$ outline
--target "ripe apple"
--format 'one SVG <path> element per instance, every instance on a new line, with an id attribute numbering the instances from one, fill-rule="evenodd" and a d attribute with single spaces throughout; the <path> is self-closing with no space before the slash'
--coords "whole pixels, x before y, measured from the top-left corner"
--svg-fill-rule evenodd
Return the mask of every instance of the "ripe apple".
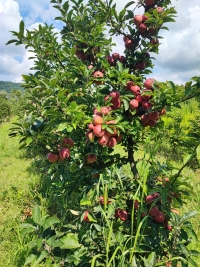
<path id="1" fill-rule="evenodd" d="M 118 60 L 122 63 L 126 63 L 126 57 L 122 55 L 122 57 L 120 54 Z"/>
<path id="2" fill-rule="evenodd" d="M 114 147 L 117 143 L 116 138 L 112 136 L 111 136 L 108 141 L 106 145 L 106 146 L 110 148 Z"/>
<path id="3" fill-rule="evenodd" d="M 144 85 L 147 89 L 152 89 L 153 87 L 152 86 L 155 81 L 153 78 L 149 78 L 145 80 Z"/>
<path id="4" fill-rule="evenodd" d="M 160 214 L 160 210 L 155 206 L 153 206 L 149 211 L 150 216 L 155 217 Z"/>
<path id="5" fill-rule="evenodd" d="M 149 42 L 153 45 L 158 45 L 159 44 L 159 40 L 157 39 L 153 39 Z"/>
<path id="6" fill-rule="evenodd" d="M 150 127 L 154 127 L 157 123 L 157 121 L 155 120 L 149 120 L 148 124 Z"/>
<path id="7" fill-rule="evenodd" d="M 141 15 L 135 15 L 134 18 L 134 23 L 137 27 L 138 26 L 142 23 L 143 19 Z"/>
<path id="8" fill-rule="evenodd" d="M 164 11 L 162 7 L 156 7 L 156 9 L 158 12 L 159 13 L 163 12 Z"/>
<path id="9" fill-rule="evenodd" d="M 146 63 L 144 61 L 140 61 L 135 65 L 136 69 L 140 70 L 144 70 L 146 67 Z"/>
<path id="10" fill-rule="evenodd" d="M 123 39 L 124 43 L 125 42 L 130 39 L 126 36 L 124 36 Z"/>
<path id="11" fill-rule="evenodd" d="M 54 162 L 58 161 L 58 155 L 54 153 L 50 152 L 47 154 L 47 160 L 48 158 L 49 162 Z"/>
<path id="12" fill-rule="evenodd" d="M 106 124 L 110 125 L 108 124 L 112 125 L 117 123 L 116 122 L 115 120 L 114 120 L 109 120 L 111 121 L 106 121 Z M 111 127 L 112 126 L 110 126 L 110 127 Z"/>
<path id="13" fill-rule="evenodd" d="M 128 218 L 128 214 L 126 210 L 121 210 L 119 216 L 120 220 L 122 221 L 126 221 Z"/>
<path id="14" fill-rule="evenodd" d="M 59 156 L 61 159 L 65 159 L 70 157 L 70 150 L 67 148 L 63 148 L 59 150 Z"/>
<path id="15" fill-rule="evenodd" d="M 147 115 L 150 121 L 151 119 L 153 121 L 154 120 L 158 120 L 159 118 L 159 112 L 157 111 L 151 111 L 153 112 L 149 112 Z"/>
<path id="16" fill-rule="evenodd" d="M 154 27 L 149 27 L 147 31 L 149 35 L 152 34 L 152 35 L 156 32 L 156 28 Z"/>
<path id="17" fill-rule="evenodd" d="M 117 143 L 121 142 L 122 138 L 122 134 L 120 134 L 115 137 L 117 142 Z"/>
<path id="18" fill-rule="evenodd" d="M 121 107 L 121 103 L 120 99 L 115 100 L 117 101 L 111 101 L 112 103 L 112 107 L 111 105 L 112 109 L 117 109 Z"/>
<path id="19" fill-rule="evenodd" d="M 146 5 L 146 6 L 150 6 L 154 4 L 155 0 L 146 0 L 144 1 Z"/>
<path id="20" fill-rule="evenodd" d="M 93 130 L 94 135 L 98 137 L 100 137 L 104 135 L 105 134 L 105 130 L 102 129 L 102 125 L 95 125 L 95 126 Z"/>
<path id="21" fill-rule="evenodd" d="M 98 144 L 102 146 L 106 146 L 108 142 L 109 139 L 107 135 L 104 134 L 103 136 L 98 138 Z"/>
<path id="22" fill-rule="evenodd" d="M 95 115 L 92 122 L 94 125 L 102 125 L 103 121 L 103 118 L 101 116 L 97 115 Z"/>
<path id="23" fill-rule="evenodd" d="M 139 102 L 137 103 L 142 103 L 144 101 L 143 97 L 139 94 L 140 95 L 137 95 L 135 99 Z"/>
<path id="24" fill-rule="evenodd" d="M 94 177 L 92 178 L 99 178 L 100 176 L 100 174 L 99 173 L 95 173 L 91 175 Z"/>
<path id="25" fill-rule="evenodd" d="M 130 90 L 133 85 L 134 85 L 133 81 L 128 81 L 126 84 L 126 89 L 129 90 Z"/>
<path id="26" fill-rule="evenodd" d="M 145 114 L 144 113 L 141 117 L 141 122 L 145 124 L 147 124 L 149 121 L 149 119 L 147 115 Z"/>
<path id="27" fill-rule="evenodd" d="M 133 41 L 128 39 L 125 43 L 125 48 L 129 50 L 134 46 L 134 42 Z"/>
<path id="28" fill-rule="evenodd" d="M 91 164 L 95 162 L 96 162 L 97 158 L 95 154 L 88 154 L 86 157 L 86 161 Z"/>
<path id="29" fill-rule="evenodd" d="M 88 210 L 84 212 L 84 214 L 83 221 L 86 222 L 90 222 L 89 217 L 88 219 L 89 211 Z"/>
<path id="30" fill-rule="evenodd" d="M 93 75 L 93 77 L 97 78 L 95 80 L 94 78 L 94 83 L 97 85 L 103 84 L 103 81 L 98 81 L 99 78 L 103 78 L 104 76 L 104 74 L 100 71 L 95 71 Z"/>
<path id="31" fill-rule="evenodd" d="M 138 30 L 140 33 L 144 33 L 147 29 L 147 26 L 143 23 L 141 23 L 138 28 Z"/>
<path id="32" fill-rule="evenodd" d="M 164 223 L 165 219 L 165 217 L 163 213 L 162 212 L 158 212 L 160 213 L 153 218 L 156 222 L 160 223 Z"/>
<path id="33" fill-rule="evenodd" d="M 132 111 L 136 109 L 137 109 L 137 108 L 139 105 L 138 101 L 136 99 L 132 99 L 129 103 L 129 107 L 131 110 Z"/>
<path id="34" fill-rule="evenodd" d="M 110 131 L 105 130 L 105 134 L 109 139 L 112 135 L 112 133 L 108 132 Z"/>
<path id="35" fill-rule="evenodd" d="M 89 130 L 93 130 L 94 126 L 93 122 L 92 124 L 91 122 L 89 125 L 88 123 L 88 128 Z"/>
<path id="36" fill-rule="evenodd" d="M 66 147 L 70 148 L 74 146 L 74 141 L 70 138 L 64 138 L 62 144 L 64 146 L 68 146 Z"/>
<path id="37" fill-rule="evenodd" d="M 111 102 L 113 101 L 117 101 L 119 99 L 120 95 L 120 93 L 116 90 L 111 92 L 110 91 L 109 97 L 112 97 Z"/>
<path id="38" fill-rule="evenodd" d="M 160 195 L 159 193 L 154 193 L 152 194 L 147 196 L 146 199 L 146 203 L 150 204 L 152 202 L 156 199 L 157 199 L 161 196 Z"/>
<path id="39" fill-rule="evenodd" d="M 136 96 L 140 94 L 140 87 L 137 85 L 133 85 L 132 87 L 131 85 L 130 91 Z"/>
<path id="40" fill-rule="evenodd" d="M 150 18 L 146 15 L 144 13 L 142 16 L 142 21 L 143 23 Z"/>
<path id="41" fill-rule="evenodd" d="M 162 109 L 159 114 L 161 116 L 165 115 L 166 113 L 166 109 Z"/>
<path id="42" fill-rule="evenodd" d="M 100 109 L 100 113 L 103 115 L 105 115 L 109 114 L 110 110 L 108 107 L 103 107 Z"/>
<path id="43" fill-rule="evenodd" d="M 151 108 L 152 108 L 153 105 L 148 101 L 144 100 L 142 103 L 142 107 L 147 110 Z"/>
<path id="44" fill-rule="evenodd" d="M 88 55 L 86 54 L 82 51 L 80 51 L 78 55 L 78 58 L 83 61 L 84 61 L 88 59 Z"/>
<path id="45" fill-rule="evenodd" d="M 114 64 L 114 60 L 112 56 L 108 56 L 106 57 L 108 62 L 111 66 Z"/>
<path id="46" fill-rule="evenodd" d="M 112 57 L 115 61 L 119 59 L 119 53 L 114 53 L 113 52 Z"/>

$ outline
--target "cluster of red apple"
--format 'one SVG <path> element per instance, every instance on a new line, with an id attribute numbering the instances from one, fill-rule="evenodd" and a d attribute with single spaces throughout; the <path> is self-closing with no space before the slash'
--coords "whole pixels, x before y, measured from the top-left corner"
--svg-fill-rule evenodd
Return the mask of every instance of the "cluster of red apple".
<path id="1" fill-rule="evenodd" d="M 145 80 L 144 85 L 144 89 L 140 90 L 142 89 L 139 86 L 134 84 L 133 81 L 128 81 L 126 87 L 126 89 L 130 91 L 135 95 L 135 99 L 130 100 L 129 105 L 130 110 L 132 111 L 136 110 L 137 113 L 139 113 L 141 107 L 142 108 L 146 111 L 153 107 L 153 102 L 149 100 L 153 99 L 152 98 L 153 87 L 152 86 L 154 82 L 154 78 L 149 78 Z M 143 126 L 155 126 L 160 116 L 164 115 L 166 112 L 164 108 L 162 111 L 152 111 L 142 115 L 141 118 L 141 122 Z"/>
<path id="2" fill-rule="evenodd" d="M 165 228 L 171 231 L 172 230 L 172 226 L 170 225 L 169 224 L 166 217 L 165 216 L 162 211 L 160 211 L 158 207 L 155 205 L 151 207 L 150 208 L 147 215 L 147 213 L 142 213 L 143 218 L 149 214 L 154 220 L 155 221 L 159 223 L 163 223 L 165 226 Z M 160 197 L 162 196 L 158 193 L 154 193 L 150 195 L 149 194 L 146 198 L 146 201 L 147 205 L 152 205 L 153 202 L 160 201 Z"/>
<path id="3" fill-rule="evenodd" d="M 64 138 L 62 142 L 61 148 L 59 145 L 59 149 L 57 153 L 51 152 L 50 151 L 47 155 L 47 159 L 50 161 L 48 162 L 55 162 L 60 161 L 60 162 L 70 157 L 70 150 L 74 145 L 74 141 L 70 138 Z"/>
<path id="4" fill-rule="evenodd" d="M 116 65 L 114 64 L 118 61 L 122 63 L 126 63 L 126 57 L 122 55 L 119 55 L 119 53 L 113 53 L 113 54 L 106 57 L 109 64 L 111 66 Z"/>

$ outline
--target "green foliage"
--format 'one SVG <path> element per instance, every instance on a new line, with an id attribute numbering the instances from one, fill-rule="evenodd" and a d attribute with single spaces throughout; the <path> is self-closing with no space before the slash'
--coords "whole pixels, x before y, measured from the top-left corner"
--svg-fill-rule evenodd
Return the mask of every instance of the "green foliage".
<path id="1" fill-rule="evenodd" d="M 22 225 L 20 235 L 25 236 L 28 232 L 32 237 L 32 242 L 27 243 L 29 255 L 24 264 L 28 266 L 96 266 L 145 266 L 161 266 L 165 263 L 186 266 L 191 261 L 191 256 L 197 253 L 186 248 L 195 234 L 188 220 L 196 214 L 195 210 L 182 216 L 174 214 L 171 209 L 175 206 L 181 207 L 184 203 L 182 195 L 189 197 L 191 188 L 181 173 L 198 154 L 197 149 L 199 145 L 198 132 L 192 138 L 192 144 L 185 157 L 182 167 L 178 169 L 168 162 L 162 164 L 156 161 L 155 156 L 159 149 L 158 134 L 163 131 L 164 121 L 162 116 L 166 108 L 175 106 L 179 107 L 182 102 L 199 96 L 200 79 L 195 77 L 180 90 L 170 81 L 165 83 L 153 80 L 145 80 L 145 75 L 151 73 L 152 61 L 149 53 L 158 53 L 160 36 L 157 34 L 166 22 L 173 22 L 176 13 L 169 0 L 162 0 L 155 2 L 164 7 L 163 13 L 156 10 L 154 2 L 150 7 L 142 1 L 136 7 L 143 6 L 147 18 L 145 32 L 134 24 L 135 10 L 127 10 L 132 3 L 131 1 L 119 14 L 113 1 L 89 1 L 84 5 L 82 0 L 63 3 L 59 0 L 52 0 L 54 7 L 60 11 L 61 17 L 55 18 L 65 23 L 61 33 L 61 42 L 58 42 L 58 37 L 52 25 L 39 25 L 38 29 L 24 31 L 24 22 L 20 23 L 19 32 L 11 32 L 17 38 L 7 43 L 22 44 L 35 54 L 35 74 L 23 75 L 25 92 L 28 100 L 25 116 L 11 128 L 10 136 L 19 136 L 21 147 L 25 147 L 39 157 L 39 162 L 44 162 L 43 168 L 39 169 L 43 175 L 48 174 L 52 180 L 51 188 L 55 188 L 55 195 L 62 198 L 65 204 L 58 217 L 49 215 L 38 206 L 34 207 L 31 222 Z M 113 45 L 111 35 L 122 35 L 125 41 L 125 60 L 117 54 L 109 55 Z M 144 158 L 136 160 L 135 152 L 143 146 L 145 150 Z M 115 153 L 114 146 L 120 142 L 126 154 Z M 123 171 L 123 167 L 127 163 L 131 172 L 127 176 Z M 137 85 L 140 91 L 136 93 L 133 85 Z M 104 35 L 107 29 L 109 36 Z"/>

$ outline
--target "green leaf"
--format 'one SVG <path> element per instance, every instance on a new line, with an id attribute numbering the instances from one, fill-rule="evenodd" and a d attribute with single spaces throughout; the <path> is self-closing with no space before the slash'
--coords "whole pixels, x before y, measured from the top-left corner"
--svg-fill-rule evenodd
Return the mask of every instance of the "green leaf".
<path id="1" fill-rule="evenodd" d="M 129 2 L 125 5 L 124 9 L 128 9 L 127 8 L 135 3 L 135 1 L 131 1 Z"/>
<path id="2" fill-rule="evenodd" d="M 148 256 L 148 259 L 149 267 L 154 267 L 156 263 L 156 254 L 157 253 L 153 252 Z"/>
<path id="3" fill-rule="evenodd" d="M 44 259 L 48 256 L 48 252 L 46 251 L 42 251 L 40 255 L 36 261 L 34 262 L 35 263 L 30 266 L 33 267 L 38 267 L 39 263 L 41 263 L 43 260 Z"/>
<path id="4" fill-rule="evenodd" d="M 18 42 L 18 40 L 14 39 L 13 39 L 9 41 L 5 44 L 7 45 L 13 43 Z"/>
<path id="5" fill-rule="evenodd" d="M 38 206 L 34 206 L 32 212 L 32 216 L 33 220 L 35 223 L 40 225 L 41 220 L 42 216 L 41 210 L 39 206 L 37 205 Z"/>
<path id="6" fill-rule="evenodd" d="M 122 101 L 123 101 L 125 111 L 127 111 L 129 108 L 129 102 L 127 100 L 123 99 Z"/>
<path id="7" fill-rule="evenodd" d="M 24 266 L 26 266 L 36 260 L 36 255 L 32 254 L 30 255 L 26 258 L 26 260 Z"/>
<path id="8" fill-rule="evenodd" d="M 76 235 L 72 233 L 68 233 L 68 234 L 60 239 L 60 241 L 64 244 L 61 247 L 61 249 L 73 249 L 77 248 L 81 246 L 81 244 L 79 244 L 77 235 Z"/>
<path id="9" fill-rule="evenodd" d="M 81 199 L 80 204 L 82 206 L 86 206 L 86 205 L 90 206 L 92 204 L 90 199 L 88 199 L 84 198 L 86 199 Z"/>
<path id="10" fill-rule="evenodd" d="M 194 267 L 198 267 L 198 266 L 194 260 L 190 258 L 189 257 L 188 262 L 189 264 Z"/>
<path id="11" fill-rule="evenodd" d="M 186 221 L 192 218 L 198 214 L 198 212 L 194 210 L 192 211 L 191 211 L 183 215 L 180 221 L 180 225 L 181 224 Z"/>
<path id="12" fill-rule="evenodd" d="M 24 35 L 24 23 L 25 22 L 21 21 L 19 27 L 19 37 L 23 37 Z"/>
<path id="13" fill-rule="evenodd" d="M 61 222 L 60 221 L 58 218 L 54 217 L 51 217 L 47 218 L 44 222 L 42 226 L 43 226 L 43 230 L 45 230 L 57 223 Z"/>
<path id="14" fill-rule="evenodd" d="M 199 144 L 196 150 L 197 158 L 198 161 L 200 161 L 200 146 Z"/>

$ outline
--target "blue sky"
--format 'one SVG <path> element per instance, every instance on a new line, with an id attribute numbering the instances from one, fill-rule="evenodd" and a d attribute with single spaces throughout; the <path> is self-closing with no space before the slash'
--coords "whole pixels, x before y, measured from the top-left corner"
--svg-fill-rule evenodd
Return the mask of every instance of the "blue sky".
<path id="1" fill-rule="evenodd" d="M 191 77 L 200 75 L 200 24 L 199 20 L 200 10 L 200 4 L 199 0 L 194 0 L 190 1 L 184 0 L 172 0 L 172 4 L 178 12 L 176 22 L 168 24 L 170 31 L 164 31 L 160 33 L 164 38 L 161 42 L 160 51 L 159 55 L 152 54 L 156 59 L 154 63 L 155 65 L 153 72 L 154 73 L 150 75 L 160 81 L 171 80 L 178 84 L 182 84 L 189 80 Z M 1 34 L 0 45 L 0 80 L 20 82 L 22 79 L 22 74 L 26 74 L 30 72 L 30 68 L 33 66 L 33 62 L 27 59 L 31 56 L 31 53 L 26 51 L 24 47 L 12 45 L 5 46 L 5 43 L 9 40 L 13 38 L 10 32 L 11 30 L 18 31 L 19 23 L 21 19 L 23 19 L 27 29 L 33 29 L 40 23 L 54 24 L 57 29 L 61 28 L 61 24 L 53 19 L 60 14 L 50 3 L 50 0 L 0 0 L 0 30 Z M 112 52 L 118 52 L 122 54 L 124 49 L 124 44 L 121 38 L 113 38 L 117 45 Z M 129 1 L 127 0 L 115 0 L 116 3 L 119 10 Z M 134 14 L 142 14 L 143 10 L 139 10 Z"/>

